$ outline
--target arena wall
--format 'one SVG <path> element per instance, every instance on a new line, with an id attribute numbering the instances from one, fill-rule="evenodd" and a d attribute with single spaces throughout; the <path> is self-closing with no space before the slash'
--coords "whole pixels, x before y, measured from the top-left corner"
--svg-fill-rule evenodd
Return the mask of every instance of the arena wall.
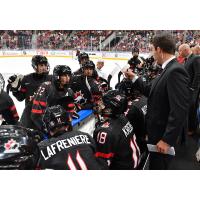
<path id="1" fill-rule="evenodd" d="M 49 57 L 55 57 L 70 58 L 75 59 L 76 57 L 76 51 L 70 50 L 63 51 L 59 50 L 49 50 L 38 49 L 34 50 L 1 50 L 0 53 L 0 58 L 17 57 L 31 57 L 34 55 L 43 55 Z M 91 51 L 86 51 L 92 59 L 96 59 L 113 60 L 127 60 L 132 56 L 131 53 L 132 52 L 115 52 L 95 51 L 89 52 Z M 142 56 L 145 58 L 149 56 L 149 54 L 143 54 L 145 53 L 139 55 Z"/>

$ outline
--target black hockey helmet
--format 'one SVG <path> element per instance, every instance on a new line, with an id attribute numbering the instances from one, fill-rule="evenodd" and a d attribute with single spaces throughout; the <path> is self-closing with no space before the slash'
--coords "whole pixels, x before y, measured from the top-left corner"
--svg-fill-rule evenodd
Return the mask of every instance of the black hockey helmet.
<path id="1" fill-rule="evenodd" d="M 159 72 L 160 68 L 158 65 L 151 65 L 150 67 L 149 65 L 148 71 L 150 72 L 154 72 L 155 73 Z"/>
<path id="2" fill-rule="evenodd" d="M 89 55 L 87 53 L 83 52 L 78 55 L 78 59 L 79 63 L 84 59 L 89 60 Z"/>
<path id="3" fill-rule="evenodd" d="M 37 144 L 35 140 L 34 135 L 30 129 L 27 129 L 23 127 L 11 125 L 3 125 L 1 126 L 0 127 L 0 169 L 35 169 L 38 158 L 38 149 Z"/>
<path id="4" fill-rule="evenodd" d="M 89 69 L 87 68 L 92 69 L 94 70 L 95 69 L 95 65 L 93 61 L 89 60 L 90 61 L 86 61 L 82 66 L 83 69 Z"/>
<path id="5" fill-rule="evenodd" d="M 4 90 L 5 82 L 5 81 L 2 74 L 0 72 L 0 93 Z"/>
<path id="6" fill-rule="evenodd" d="M 48 60 L 45 56 L 39 55 L 34 55 L 32 58 L 31 63 L 32 61 L 32 66 L 35 70 L 39 64 L 43 64 L 48 65 Z"/>
<path id="7" fill-rule="evenodd" d="M 134 91 L 133 85 L 132 81 L 127 79 L 123 79 L 120 83 L 116 85 L 116 90 L 117 88 L 120 92 L 121 93 L 125 94 L 127 97 L 131 97 L 133 95 Z"/>
<path id="8" fill-rule="evenodd" d="M 105 107 L 105 111 L 106 109 L 110 109 L 111 111 L 110 115 L 118 115 L 124 113 L 127 108 L 128 100 L 127 102 L 127 97 L 123 94 L 122 94 L 117 90 L 111 90 L 107 92 L 103 97 L 103 102 Z"/>
<path id="9" fill-rule="evenodd" d="M 69 66 L 65 65 L 58 65 L 54 67 L 53 74 L 54 76 L 59 78 L 59 76 L 63 75 L 67 75 L 71 76 L 72 72 L 71 73 L 71 68 Z"/>
<path id="10" fill-rule="evenodd" d="M 46 110 L 43 117 L 43 123 L 45 131 L 49 133 L 49 132 L 55 130 L 53 129 L 58 128 L 60 127 L 69 125 L 71 128 L 71 120 L 70 113 L 66 112 L 63 107 L 59 105 L 54 105 L 56 106 L 48 107 Z"/>
<path id="11" fill-rule="evenodd" d="M 146 60 L 145 61 L 148 67 L 153 65 L 153 64 L 155 60 L 153 56 L 146 58 Z"/>
<path id="12" fill-rule="evenodd" d="M 51 71 L 50 70 L 50 64 L 49 66 L 48 60 L 45 56 L 39 55 L 34 55 L 32 58 L 31 62 L 32 64 L 32 68 L 33 66 L 34 70 L 37 70 L 37 66 L 40 64 L 45 64 L 47 67 L 47 72 Z"/>

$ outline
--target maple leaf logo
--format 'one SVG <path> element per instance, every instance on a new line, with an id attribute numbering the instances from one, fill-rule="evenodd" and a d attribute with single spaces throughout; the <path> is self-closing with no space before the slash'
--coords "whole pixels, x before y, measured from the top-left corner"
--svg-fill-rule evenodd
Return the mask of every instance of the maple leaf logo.
<path id="1" fill-rule="evenodd" d="M 75 103 L 79 104 L 83 104 L 86 103 L 87 98 L 86 100 L 84 97 L 84 93 L 83 95 L 81 90 L 76 92 L 75 91 L 74 97 Z"/>
<path id="2" fill-rule="evenodd" d="M 17 150 L 18 150 L 19 144 L 20 143 L 17 143 L 14 139 L 10 139 L 9 141 L 8 139 L 8 142 L 4 144 L 4 147 L 6 151 Z"/>

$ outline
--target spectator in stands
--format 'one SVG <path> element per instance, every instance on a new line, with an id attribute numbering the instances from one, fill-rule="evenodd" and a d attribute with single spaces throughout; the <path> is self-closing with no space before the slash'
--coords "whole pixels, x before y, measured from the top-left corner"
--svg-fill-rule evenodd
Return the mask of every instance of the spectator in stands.
<path id="1" fill-rule="evenodd" d="M 75 49 L 79 48 L 83 50 L 99 50 L 99 44 L 107 39 L 114 31 L 106 30 L 83 30 L 79 31 L 59 30 L 42 30 L 32 31 L 30 30 L 26 31 L 20 30 L 14 31 L 8 30 L 10 31 L 0 31 L 0 49 L 32 49 L 33 47 L 39 49 L 58 49 L 62 50 L 71 49 Z M 155 33 L 160 31 L 150 31 L 152 30 L 144 31 L 135 30 L 133 31 L 121 31 L 116 31 L 116 38 L 114 38 L 115 42 L 113 47 L 113 42 L 110 43 L 111 45 L 102 46 L 102 50 L 110 50 L 110 48 L 117 51 L 130 51 L 133 45 L 141 50 L 139 51 L 147 53 L 150 51 L 150 42 L 152 38 Z M 172 32 L 176 40 L 176 46 L 180 46 L 182 43 L 186 42 L 189 44 L 193 44 L 195 45 L 200 43 L 200 36 L 199 31 L 189 30 L 191 31 L 182 31 L 174 30 L 170 32 Z"/>
<path id="2" fill-rule="evenodd" d="M 196 55 L 200 55 L 200 47 L 198 43 L 194 48 L 194 54 Z"/>

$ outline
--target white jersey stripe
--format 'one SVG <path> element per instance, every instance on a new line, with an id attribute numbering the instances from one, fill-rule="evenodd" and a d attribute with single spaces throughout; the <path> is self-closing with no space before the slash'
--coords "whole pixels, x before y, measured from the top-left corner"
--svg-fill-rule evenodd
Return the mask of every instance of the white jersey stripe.
<path id="1" fill-rule="evenodd" d="M 134 161 L 134 168 L 136 168 L 138 164 L 138 160 L 136 152 L 137 151 L 133 141 L 131 138 L 130 142 L 130 146 L 133 152 L 132 156 Z"/>
<path id="2" fill-rule="evenodd" d="M 82 171 L 83 170 L 87 170 L 87 167 L 85 163 L 79 153 L 79 151 L 77 151 L 76 158 L 77 161 Z"/>
<path id="3" fill-rule="evenodd" d="M 67 163 L 71 171 L 72 170 L 77 170 L 75 165 L 70 155 L 69 153 Z"/>

